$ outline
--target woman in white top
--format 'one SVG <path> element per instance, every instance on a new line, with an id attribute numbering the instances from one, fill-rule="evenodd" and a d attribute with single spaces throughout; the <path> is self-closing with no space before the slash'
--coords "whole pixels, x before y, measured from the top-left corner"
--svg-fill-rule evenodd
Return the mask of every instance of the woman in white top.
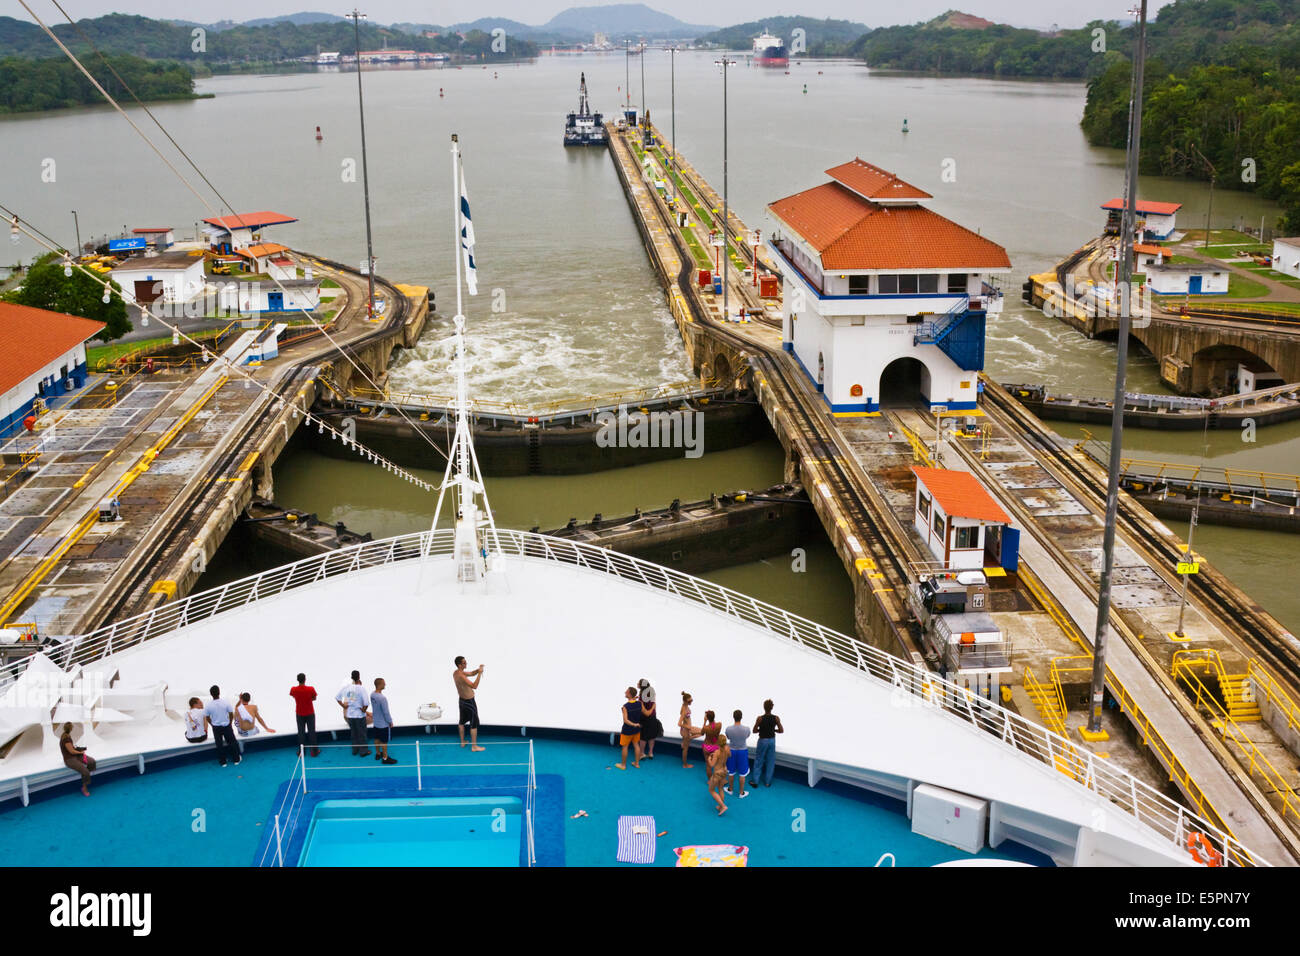
<path id="1" fill-rule="evenodd" d="M 247 691 L 240 695 L 235 714 L 236 731 L 240 737 L 250 737 L 259 734 L 258 724 L 269 733 L 275 733 L 274 729 L 269 727 L 261 717 L 258 706 L 251 702 L 251 696 Z"/>
<path id="2" fill-rule="evenodd" d="M 189 700 L 188 705 L 189 709 L 185 715 L 185 737 L 188 743 L 199 743 L 208 740 L 208 726 L 206 714 L 202 702 L 196 697 Z"/>

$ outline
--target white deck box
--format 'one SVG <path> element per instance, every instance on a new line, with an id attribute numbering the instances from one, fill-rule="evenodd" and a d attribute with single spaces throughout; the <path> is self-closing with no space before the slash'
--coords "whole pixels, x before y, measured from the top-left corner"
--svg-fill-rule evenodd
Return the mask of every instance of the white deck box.
<path id="1" fill-rule="evenodd" d="M 921 784 L 915 788 L 912 798 L 912 832 L 956 847 L 971 853 L 976 853 L 985 846 L 988 820 L 988 802 L 981 799 L 928 784 Z"/>

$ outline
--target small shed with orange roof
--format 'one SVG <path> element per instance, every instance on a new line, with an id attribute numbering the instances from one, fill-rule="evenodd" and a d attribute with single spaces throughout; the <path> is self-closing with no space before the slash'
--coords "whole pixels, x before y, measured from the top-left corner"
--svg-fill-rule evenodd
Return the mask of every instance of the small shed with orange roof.
<path id="1" fill-rule="evenodd" d="M 1008 561 L 1002 530 L 1012 524 L 1012 520 L 998 503 L 971 473 L 952 469 L 912 467 L 916 480 L 914 507 L 914 527 L 931 552 L 944 568 L 957 570 L 982 569 L 990 562 L 1007 568 Z M 1013 553 L 1010 569 L 1015 569 Z M 1018 534 L 1011 539 L 1018 542 Z"/>
<path id="2" fill-rule="evenodd" d="M 47 400 L 83 385 L 87 376 L 85 342 L 106 328 L 104 323 L 76 316 L 0 301 L 0 435 L 8 435 L 30 414 L 37 398 Z"/>

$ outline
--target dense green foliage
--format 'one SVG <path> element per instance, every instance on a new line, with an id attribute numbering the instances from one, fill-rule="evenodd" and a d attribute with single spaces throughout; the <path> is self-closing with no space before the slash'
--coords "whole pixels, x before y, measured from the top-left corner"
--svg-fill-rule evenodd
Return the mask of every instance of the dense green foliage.
<path id="1" fill-rule="evenodd" d="M 1278 201 L 1286 211 L 1280 228 L 1287 233 L 1300 233 L 1300 22 L 1300 0 L 1180 0 L 1161 11 L 1151 30 L 1145 79 L 1140 168 L 1143 173 L 1213 179 L 1221 187 L 1252 191 Z M 1090 82 L 1082 128 L 1093 145 L 1126 147 L 1132 65 L 1127 56 L 1111 52 L 1104 70 Z"/>
<path id="2" fill-rule="evenodd" d="M 221 63 L 249 61 L 272 62 L 308 56 L 320 49 L 351 54 L 355 49 L 354 28 L 350 21 L 296 24 L 288 21 L 259 26 L 238 25 L 227 29 L 204 28 L 125 14 L 112 14 L 71 24 L 50 25 L 56 35 L 78 55 L 89 49 L 82 34 L 105 53 L 128 53 L 152 59 L 169 58 L 212 68 Z M 362 49 L 379 49 L 386 44 L 394 48 L 505 60 L 537 55 L 536 44 L 510 36 L 505 53 L 492 53 L 489 34 L 467 33 L 464 42 L 455 34 L 426 37 L 362 23 L 359 30 Z M 36 24 L 0 16 L 0 55 L 43 57 L 58 55 L 58 49 Z"/>
<path id="3" fill-rule="evenodd" d="M 102 96 L 69 59 L 60 57 L 35 60 L 18 57 L 0 58 L 0 113 L 42 110 L 102 103 Z M 192 72 L 182 64 L 166 61 L 151 62 L 136 56 L 120 55 L 108 57 L 113 68 L 142 100 L 182 99 L 194 96 Z M 96 57 L 85 63 L 96 78 L 115 98 L 128 96 L 122 85 Z"/>
<path id="4" fill-rule="evenodd" d="M 947 16 L 928 23 L 880 28 L 862 36 L 850 48 L 851 55 L 863 58 L 871 67 L 900 70 L 1021 77 L 1085 78 L 1101 70 L 1094 28 L 1104 29 L 1109 40 L 1121 32 L 1116 24 L 1091 23 L 1086 27 L 1050 35 L 1004 25 L 992 25 L 983 29 L 957 28 L 943 25 Z"/>
<path id="5" fill-rule="evenodd" d="M 788 47 L 791 43 L 792 30 L 804 29 L 807 48 L 804 52 L 809 56 L 833 56 L 846 55 L 857 39 L 867 31 L 866 25 L 849 21 L 798 16 L 780 16 L 733 26 L 699 37 L 696 42 L 721 46 L 728 49 L 749 50 L 753 39 L 765 30 L 784 39 Z M 792 51 L 791 56 L 799 55 Z"/>
<path id="6" fill-rule="evenodd" d="M 118 294 L 111 295 L 109 303 L 102 302 L 103 288 L 99 283 L 79 269 L 74 269 L 71 277 L 65 276 L 61 258 L 51 253 L 37 260 L 29 269 L 20 288 L 5 294 L 5 300 L 18 304 L 83 317 L 105 323 L 106 327 L 96 338 L 105 341 L 111 341 L 131 331 L 132 327 L 117 282 L 111 284 Z"/>

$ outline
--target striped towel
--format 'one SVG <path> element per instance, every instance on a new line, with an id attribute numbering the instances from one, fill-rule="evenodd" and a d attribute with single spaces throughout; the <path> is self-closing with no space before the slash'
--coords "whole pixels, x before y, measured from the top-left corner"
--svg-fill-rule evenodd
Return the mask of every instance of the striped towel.
<path id="1" fill-rule="evenodd" d="M 656 841 L 655 819 L 651 816 L 620 816 L 617 823 L 618 837 L 617 862 L 651 864 L 655 861 Z"/>
<path id="2" fill-rule="evenodd" d="M 746 867 L 749 848 L 745 846 L 729 845 L 693 845 L 673 849 L 678 857 L 677 867 Z"/>

